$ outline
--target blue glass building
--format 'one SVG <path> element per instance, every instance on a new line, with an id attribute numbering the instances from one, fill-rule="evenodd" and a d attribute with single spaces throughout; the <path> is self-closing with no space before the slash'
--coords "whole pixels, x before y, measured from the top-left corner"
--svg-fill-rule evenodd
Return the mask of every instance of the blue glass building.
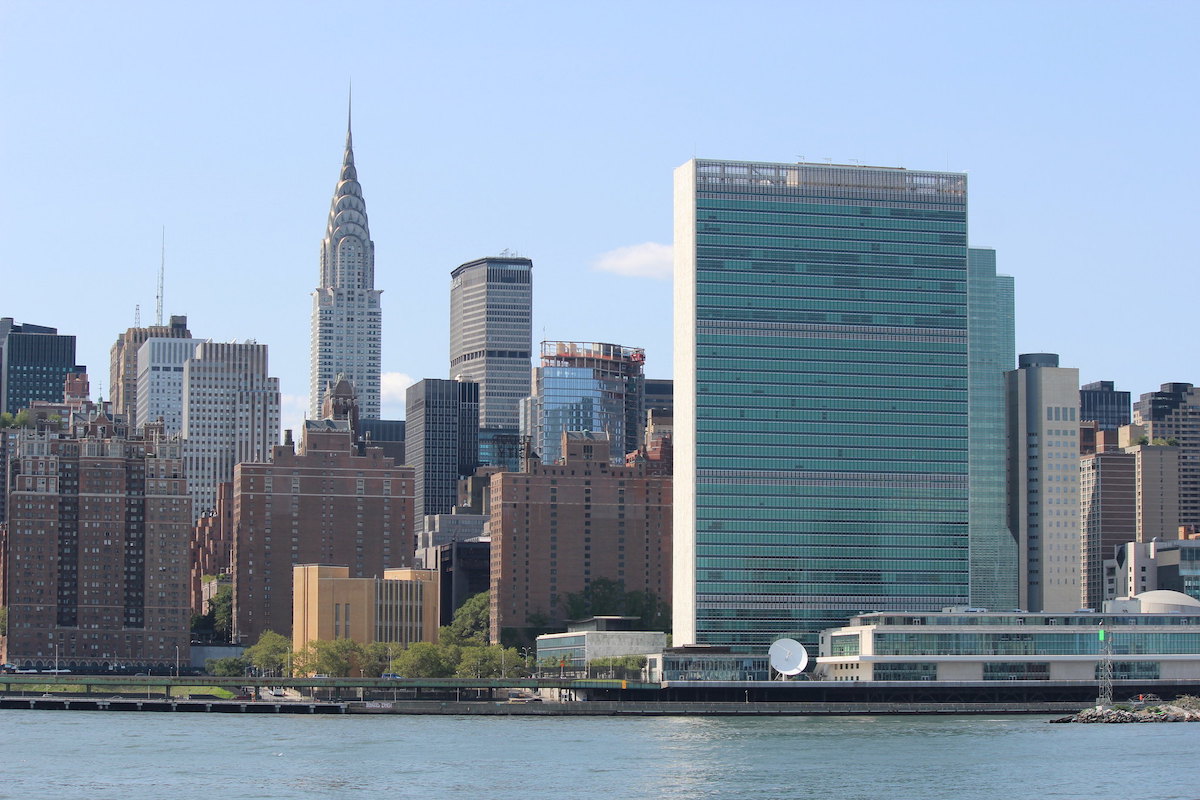
<path id="1" fill-rule="evenodd" d="M 561 444 L 563 433 L 570 431 L 607 433 L 612 444 L 613 461 L 623 464 L 625 454 L 639 449 L 645 417 L 645 398 L 643 368 L 645 358 L 644 349 L 606 343 L 578 342 L 542 342 L 541 366 L 534 371 L 534 394 L 526 401 L 522 424 L 523 433 L 530 437 L 533 448 L 543 463 L 553 463 L 562 457 Z"/>
<path id="2" fill-rule="evenodd" d="M 1006 548 L 1003 506 L 990 507 L 972 531 L 970 482 L 971 290 L 995 293 L 983 314 L 993 326 L 974 346 L 996 351 L 981 360 L 978 391 L 994 392 L 987 424 L 1003 426 L 1003 348 L 1012 290 L 980 261 L 980 278 L 972 283 L 967 244 L 967 182 L 964 174 L 818 164 L 779 164 L 693 160 L 675 174 L 675 392 L 674 641 L 729 646 L 746 652 L 764 649 L 779 636 L 793 636 L 815 647 L 818 630 L 838 626 L 855 613 L 879 610 L 932 610 L 971 602 L 972 540 Z M 1003 437 L 986 463 L 1000 466 L 992 488 L 1004 494 Z M 1007 564 L 990 578 L 1003 583 Z"/>

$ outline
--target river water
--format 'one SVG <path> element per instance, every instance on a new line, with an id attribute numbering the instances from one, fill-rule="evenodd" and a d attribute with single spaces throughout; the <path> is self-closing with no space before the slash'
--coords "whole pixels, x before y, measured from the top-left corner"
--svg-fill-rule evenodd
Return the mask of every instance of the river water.
<path id="1" fill-rule="evenodd" d="M 0 710 L 0 798 L 83 800 L 218 800 L 314 798 L 470 798 L 474 800 L 764 798 L 884 798 L 906 800 L 993 798 L 1192 799 L 1200 797 L 1200 723 L 1121 725 L 1050 725 L 1044 717 L 580 718 L 253 715 Z"/>

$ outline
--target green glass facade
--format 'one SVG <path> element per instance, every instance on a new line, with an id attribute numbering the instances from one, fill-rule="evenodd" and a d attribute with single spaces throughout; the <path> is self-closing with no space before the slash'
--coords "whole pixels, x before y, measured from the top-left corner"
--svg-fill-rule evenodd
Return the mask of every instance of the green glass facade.
<path id="1" fill-rule="evenodd" d="M 970 602 L 969 389 L 969 290 L 966 175 L 879 168 L 693 160 L 676 172 L 676 639 L 757 652 L 784 635 L 815 647 L 818 630 L 843 626 L 848 617 L 868 610 L 931 610 Z M 1003 403 L 998 380 L 996 402 L 1001 426 Z M 994 346 L 1004 336 L 997 328 L 989 342 Z"/>
<path id="2" fill-rule="evenodd" d="M 1016 608 L 1018 604 L 1018 551 L 1016 537 L 1009 527 L 1007 517 L 1005 372 L 1015 368 L 1014 285 L 1011 276 L 997 275 L 995 250 L 971 247 L 968 253 L 969 399 L 969 500 L 970 602 L 972 606 L 999 610 Z"/>

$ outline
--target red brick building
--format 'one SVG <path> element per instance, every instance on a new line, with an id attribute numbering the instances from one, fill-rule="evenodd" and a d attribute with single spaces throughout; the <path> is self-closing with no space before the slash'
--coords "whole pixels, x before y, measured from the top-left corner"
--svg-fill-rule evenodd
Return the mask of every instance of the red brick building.
<path id="1" fill-rule="evenodd" d="M 565 458 L 547 466 L 534 461 L 525 472 L 499 473 L 491 477 L 490 519 L 491 551 L 491 641 L 499 641 L 502 630 L 563 624 L 566 595 L 580 592 L 597 577 L 623 583 L 625 590 L 649 592 L 666 601 L 671 595 L 671 526 L 672 478 L 668 475 L 648 475 L 645 462 L 623 467 L 610 465 L 610 446 L 606 434 L 571 432 L 563 436 Z"/>
<path id="2" fill-rule="evenodd" d="M 194 613 L 203 614 L 208 613 L 208 600 L 217 587 L 214 581 L 205 582 L 203 578 L 230 574 L 233 536 L 233 483 L 225 482 L 218 485 L 216 507 L 212 514 L 201 517 L 194 525 L 191 548 L 192 554 L 190 584 L 192 609 Z"/>
<path id="3" fill-rule="evenodd" d="M 191 504 L 183 472 L 180 440 L 115 436 L 112 420 L 99 413 L 75 437 L 62 432 L 22 432 L 10 466 L 8 521 L 4 561 L 7 574 L 3 602 L 9 614 L 5 661 L 23 667 L 130 669 L 188 663 L 190 607 L 188 587 Z"/>
<path id="4" fill-rule="evenodd" d="M 413 470 L 396 464 L 377 448 L 366 447 L 364 455 L 358 455 L 351 423 L 346 418 L 306 421 L 299 450 L 289 440 L 274 449 L 270 463 L 241 463 L 235 467 L 233 486 L 233 569 L 234 641 L 252 645 L 266 629 L 291 637 L 293 567 L 297 564 L 348 565 L 350 577 L 382 577 L 385 569 L 412 565 Z"/>

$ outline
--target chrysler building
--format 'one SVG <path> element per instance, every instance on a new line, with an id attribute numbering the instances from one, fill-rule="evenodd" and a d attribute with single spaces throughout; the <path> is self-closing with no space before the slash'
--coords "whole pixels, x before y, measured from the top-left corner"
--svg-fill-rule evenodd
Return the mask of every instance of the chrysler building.
<path id="1" fill-rule="evenodd" d="M 311 327 L 310 418 L 319 418 L 325 391 L 342 373 L 352 381 L 363 419 L 377 419 L 380 415 L 381 334 L 380 290 L 374 289 L 374 245 L 370 238 L 365 205 L 354 162 L 349 115 L 343 164 L 333 198 L 320 254 L 320 286 L 314 291 Z"/>

